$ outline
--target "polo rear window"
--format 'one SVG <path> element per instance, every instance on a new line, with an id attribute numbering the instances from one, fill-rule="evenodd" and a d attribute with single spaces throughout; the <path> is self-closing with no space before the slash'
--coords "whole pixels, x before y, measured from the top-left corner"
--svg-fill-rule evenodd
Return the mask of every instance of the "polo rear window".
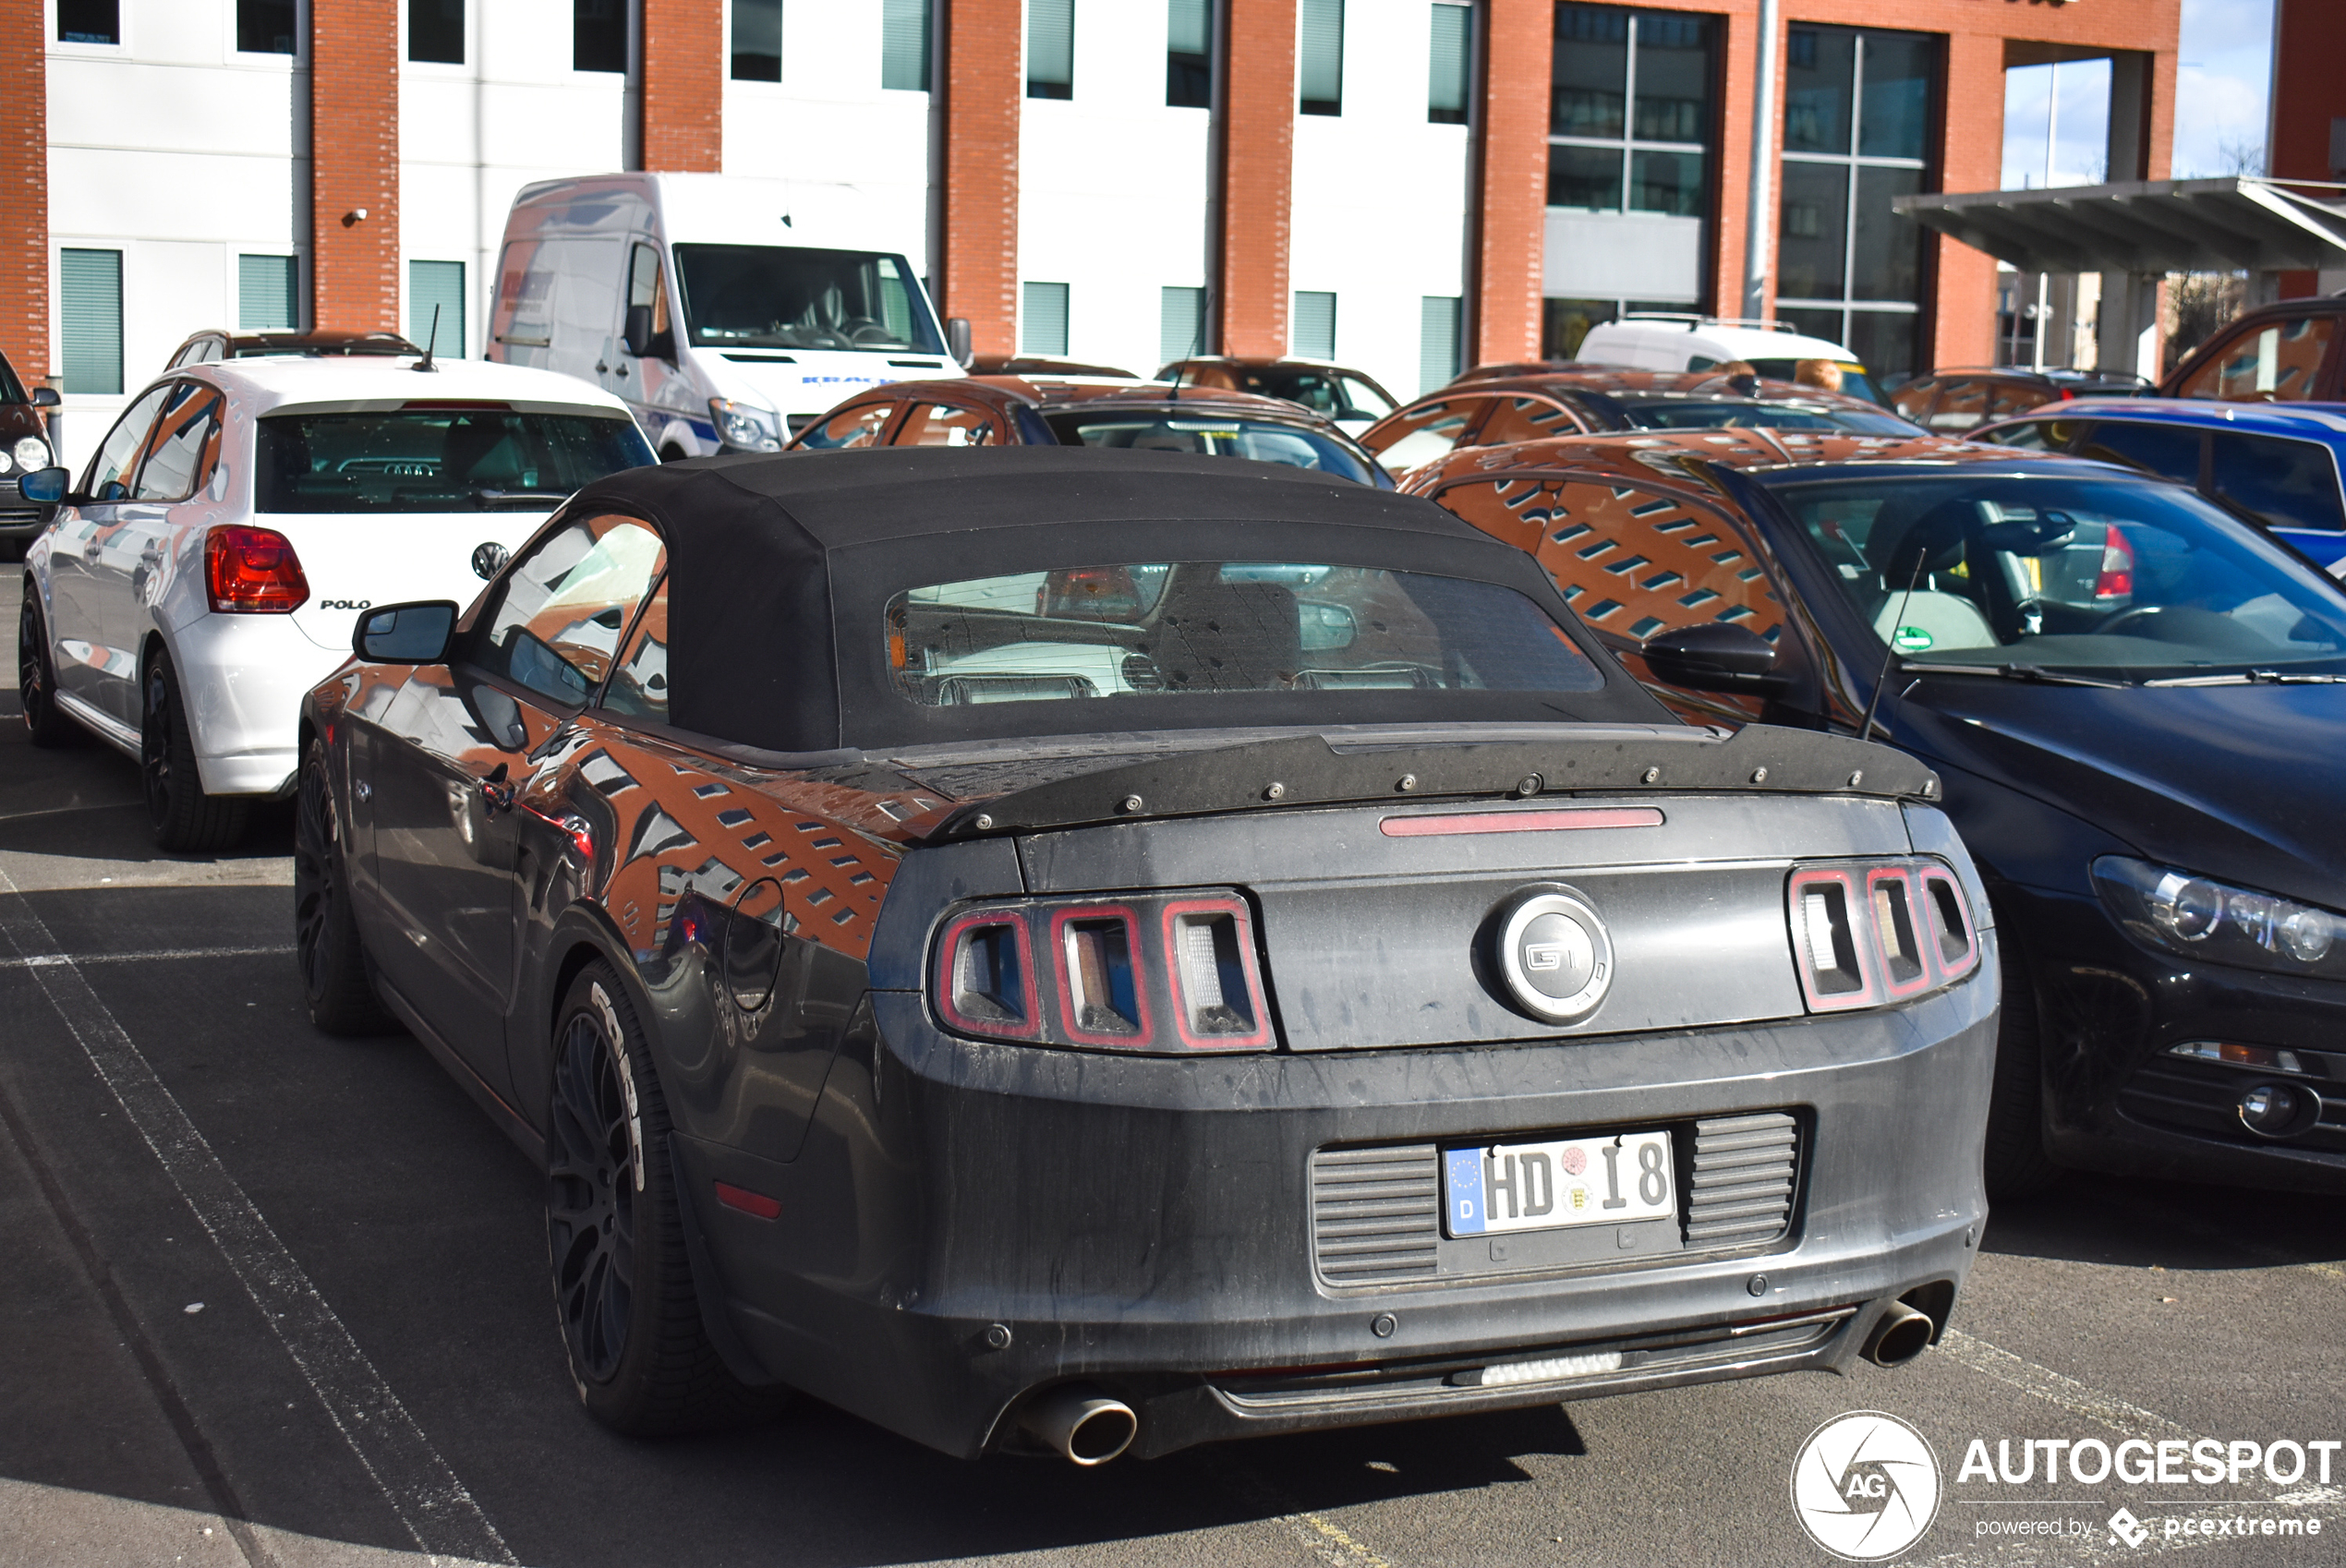
<path id="1" fill-rule="evenodd" d="M 655 461 L 635 423 L 620 416 L 519 411 L 500 403 L 450 404 L 375 411 L 293 413 L 265 416 L 257 424 L 256 510 L 265 513 L 441 513 L 507 509 L 549 511 L 583 485 L 614 472 Z"/>

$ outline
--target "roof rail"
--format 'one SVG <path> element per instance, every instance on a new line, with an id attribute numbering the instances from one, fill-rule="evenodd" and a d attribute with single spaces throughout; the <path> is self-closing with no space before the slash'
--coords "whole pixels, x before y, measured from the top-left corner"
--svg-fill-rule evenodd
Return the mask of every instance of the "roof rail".
<path id="1" fill-rule="evenodd" d="M 1687 323 L 1690 332 L 1696 326 L 1724 326 L 1795 332 L 1795 329 L 1787 323 L 1773 320 L 1715 317 L 1693 313 L 1650 311 L 1627 311 L 1619 320 L 1624 321 L 1639 320 L 1677 321 Z"/>

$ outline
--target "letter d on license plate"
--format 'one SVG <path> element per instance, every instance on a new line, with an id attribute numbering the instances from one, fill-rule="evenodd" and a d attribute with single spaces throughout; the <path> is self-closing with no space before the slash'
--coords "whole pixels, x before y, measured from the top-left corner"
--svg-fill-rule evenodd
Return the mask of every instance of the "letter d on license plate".
<path id="1" fill-rule="evenodd" d="M 1675 1169 L 1669 1134 L 1657 1132 L 1445 1150 L 1445 1233 L 1453 1237 L 1500 1232 L 1517 1232 L 1593 1224 L 1638 1222 L 1675 1217 Z"/>

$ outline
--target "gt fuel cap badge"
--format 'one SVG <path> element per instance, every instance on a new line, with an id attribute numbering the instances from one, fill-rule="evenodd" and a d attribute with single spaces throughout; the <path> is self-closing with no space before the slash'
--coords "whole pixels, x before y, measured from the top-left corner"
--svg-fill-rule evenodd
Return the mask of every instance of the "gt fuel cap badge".
<path id="1" fill-rule="evenodd" d="M 1614 976 L 1614 955 L 1607 928 L 1592 909 L 1578 898 L 1561 891 L 1535 890 L 1521 896 L 1509 909 L 1498 933 L 1498 959 L 1513 1000 L 1533 1016 L 1553 1022 L 1572 1022 L 1592 1011 L 1604 997 Z"/>

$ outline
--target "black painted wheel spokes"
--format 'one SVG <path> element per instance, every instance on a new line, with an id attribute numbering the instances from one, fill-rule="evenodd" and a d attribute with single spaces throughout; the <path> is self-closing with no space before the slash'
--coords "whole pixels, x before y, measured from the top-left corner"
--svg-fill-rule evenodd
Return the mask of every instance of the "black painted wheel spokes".
<path id="1" fill-rule="evenodd" d="M 169 681 L 160 657 L 148 669 L 145 680 L 145 718 L 141 738 L 141 766 L 147 803 L 152 822 L 160 826 L 169 814 L 173 782 L 173 728 L 179 719 L 172 705 Z"/>
<path id="2" fill-rule="evenodd" d="M 582 1377 L 599 1383 L 615 1375 L 626 1348 L 634 1284 L 636 1155 L 618 1058 L 601 1023 L 587 1010 L 574 1014 L 558 1044 L 549 1155 L 549 1227 L 558 1309 L 575 1366 Z"/>
<path id="3" fill-rule="evenodd" d="M 334 860 L 335 821 L 325 769 L 313 764 L 303 770 L 296 812 L 294 864 L 297 957 L 311 996 L 322 995 L 333 978 L 325 971 L 330 959 L 330 923 L 337 892 Z"/>
<path id="4" fill-rule="evenodd" d="M 29 727 L 38 729 L 41 705 L 46 701 L 45 665 L 41 645 L 39 614 L 29 589 L 20 606 L 19 634 L 18 685 L 21 711 Z"/>

